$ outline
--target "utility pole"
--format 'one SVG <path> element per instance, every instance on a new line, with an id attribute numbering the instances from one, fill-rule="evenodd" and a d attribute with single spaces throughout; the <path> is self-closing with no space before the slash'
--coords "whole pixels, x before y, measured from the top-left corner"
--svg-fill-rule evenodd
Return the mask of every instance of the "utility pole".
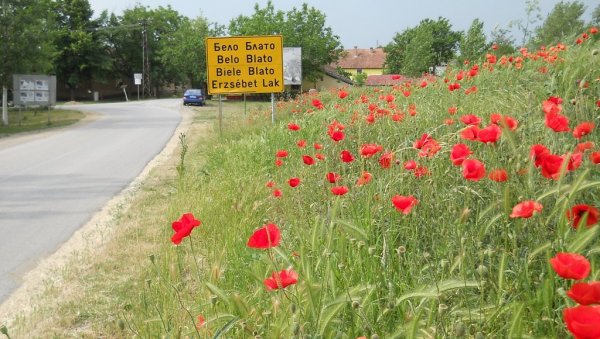
<path id="1" fill-rule="evenodd" d="M 143 97 L 151 97 L 151 86 L 150 67 L 149 52 L 147 36 L 147 29 L 146 22 L 144 19 L 143 24 L 143 39 L 142 43 L 143 65 L 142 77 L 143 87 Z"/>

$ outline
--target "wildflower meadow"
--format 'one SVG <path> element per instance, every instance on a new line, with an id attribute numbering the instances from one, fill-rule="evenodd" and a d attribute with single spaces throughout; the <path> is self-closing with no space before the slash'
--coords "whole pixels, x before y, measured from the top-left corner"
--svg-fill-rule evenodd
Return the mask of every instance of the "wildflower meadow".
<path id="1" fill-rule="evenodd" d="M 442 77 L 427 75 L 414 80 L 395 75 L 393 87 L 347 87 L 303 95 L 277 103 L 277 122 L 271 125 L 266 111 L 246 115 L 240 128 L 226 130 L 215 142 L 186 145 L 170 195 L 165 198 L 170 222 L 148 226 L 162 228 L 161 249 L 148 253 L 145 273 L 120 315 L 124 329 L 142 337 L 157 336 L 231 338 L 414 338 L 600 337 L 600 253 L 598 220 L 600 205 L 600 140 L 597 127 L 600 122 L 600 35 L 593 27 L 569 43 L 534 50 L 521 49 L 517 55 L 497 55 L 492 46 L 485 58 L 448 68 Z"/>

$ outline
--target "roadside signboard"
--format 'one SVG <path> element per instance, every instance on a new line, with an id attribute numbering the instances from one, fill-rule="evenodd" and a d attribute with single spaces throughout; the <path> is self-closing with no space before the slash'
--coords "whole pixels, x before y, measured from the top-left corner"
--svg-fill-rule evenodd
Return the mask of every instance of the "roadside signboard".
<path id="1" fill-rule="evenodd" d="M 56 103 L 56 76 L 40 75 L 31 75 L 15 74 L 13 77 L 13 100 L 15 105 L 20 106 L 54 106 Z"/>
<path id="2" fill-rule="evenodd" d="M 301 51 L 301 47 L 284 47 L 283 53 L 284 69 L 284 85 L 302 85 L 302 74 Z"/>
<path id="3" fill-rule="evenodd" d="M 283 73 L 283 39 L 281 35 L 264 36 L 211 37 L 206 38 L 206 51 L 208 94 L 214 94 L 263 93 L 274 93 L 283 92 L 284 88 Z"/>
<path id="4" fill-rule="evenodd" d="M 134 73 L 134 84 L 137 85 L 141 85 L 142 83 L 143 76 L 142 73 Z"/>

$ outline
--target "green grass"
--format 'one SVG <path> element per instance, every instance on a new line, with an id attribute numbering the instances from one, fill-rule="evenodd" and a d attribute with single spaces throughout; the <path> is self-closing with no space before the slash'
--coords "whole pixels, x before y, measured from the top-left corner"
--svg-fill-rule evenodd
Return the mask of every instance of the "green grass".
<path id="1" fill-rule="evenodd" d="M 39 312 L 49 320 L 24 319 L 19 323 L 27 334 L 28 323 L 57 336 L 114 337 L 329 338 L 445 338 L 568 337 L 561 311 L 576 304 L 565 295 L 573 282 L 557 277 L 547 261 L 561 250 L 584 254 L 592 263 L 591 282 L 600 276 L 598 227 L 573 229 L 564 214 L 572 205 L 582 203 L 600 207 L 600 170 L 589 159 L 589 149 L 580 167 L 556 180 L 544 178 L 528 157 L 532 144 L 544 144 L 555 154 L 571 153 L 579 142 L 593 141 L 598 152 L 597 130 L 578 141 L 569 133 L 556 133 L 545 126 L 542 102 L 552 95 L 564 98 L 562 113 L 569 117 L 571 128 L 584 121 L 600 124 L 597 102 L 600 96 L 598 41 L 560 51 L 556 63 L 533 57 L 525 58 L 520 68 L 515 62 L 493 64 L 493 70 L 480 62 L 478 75 L 460 80 L 461 90 L 450 92 L 442 78 L 421 89 L 418 81 L 409 87 L 348 88 L 349 96 L 340 100 L 337 89 L 277 104 L 277 123 L 270 124 L 269 103 L 260 103 L 243 113 L 243 104 L 227 105 L 220 134 L 215 103 L 195 116 L 195 125 L 212 124 L 212 133 L 191 131 L 181 138 L 181 154 L 161 177 L 144 185 L 142 197 L 119 216 L 116 238 L 98 261 L 90 251 L 89 267 L 70 266 L 66 280 L 80 288 L 70 299 L 50 288 L 48 294 L 62 299 L 58 311 Z M 488 125 L 492 112 L 511 116 L 520 122 L 515 132 L 505 129 L 496 145 L 462 140 L 460 116 L 473 113 L 482 119 L 482 127 Z M 449 159 L 451 147 L 465 142 L 487 169 L 505 168 L 510 179 L 501 183 L 489 180 L 467 181 Z M 280 246 L 258 251 L 245 245 L 253 231 L 267 223 L 276 223 L 282 231 Z M 178 247 L 171 244 L 171 223 L 190 211 L 203 222 Z M 273 272 L 292 267 L 298 274 L 298 283 L 277 291 L 268 291 L 262 282 Z M 382 168 L 378 161 L 380 154 L 368 159 L 359 155 L 361 145 L 376 143 L 395 155 L 391 168 Z M 543 212 L 526 219 L 508 217 L 514 205 L 527 199 L 543 203 Z M 413 145 L 426 132 L 442 146 L 432 157 L 420 157 Z M 407 216 L 394 209 L 390 199 L 395 195 L 413 195 L 420 201 Z M 350 192 L 343 196 L 333 196 L 325 173 L 336 172 Z M 345 140 L 333 142 L 326 131 L 334 120 L 344 124 Z M 402 166 L 410 159 L 427 168 L 429 175 L 418 177 Z M 357 159 L 351 163 L 340 162 L 340 151 L 349 149 Z M 365 170 L 374 175 L 370 183 L 360 186 L 355 182 Z M 324 158 L 309 166 L 304 164 L 301 156 L 319 154 Z M 289 152 L 282 166 L 275 166 L 276 151 L 284 149 Z M 301 178 L 301 185 L 292 189 L 286 182 L 291 177 Z M 302 126 L 298 132 L 287 129 L 289 121 Z M 458 69 L 449 72 L 448 82 L 455 82 Z M 196 328 L 199 314 L 207 320 L 204 326 Z M 313 98 L 323 103 L 323 110 L 313 107 Z M 447 111 L 452 105 L 459 108 L 454 117 Z M 403 114 L 403 121 L 391 120 L 392 114 Z M 283 195 L 276 199 L 272 189 L 280 189 Z M 478 87 L 476 93 L 464 94 L 472 86 Z M 366 123 L 371 111 L 375 122 Z"/>
<path id="2" fill-rule="evenodd" d="M 0 124 L 0 138 L 20 133 L 44 130 L 71 125 L 83 119 L 86 116 L 81 112 L 72 110 L 56 109 L 52 109 L 48 110 L 44 109 L 35 110 L 29 109 L 24 109 L 20 111 L 16 109 L 10 109 L 8 113 L 8 118 L 9 124 L 5 126 Z"/>

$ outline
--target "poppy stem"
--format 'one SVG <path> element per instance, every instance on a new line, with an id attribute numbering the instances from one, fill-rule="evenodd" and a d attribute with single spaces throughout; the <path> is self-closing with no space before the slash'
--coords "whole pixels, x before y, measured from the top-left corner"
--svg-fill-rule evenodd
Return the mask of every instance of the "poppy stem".
<path id="1" fill-rule="evenodd" d="M 192 238 L 193 237 L 189 236 L 190 248 L 191 248 L 193 260 L 197 271 L 197 277 L 200 282 L 201 279 L 200 269 L 198 265 L 198 264 L 195 250 L 193 244 Z"/>

